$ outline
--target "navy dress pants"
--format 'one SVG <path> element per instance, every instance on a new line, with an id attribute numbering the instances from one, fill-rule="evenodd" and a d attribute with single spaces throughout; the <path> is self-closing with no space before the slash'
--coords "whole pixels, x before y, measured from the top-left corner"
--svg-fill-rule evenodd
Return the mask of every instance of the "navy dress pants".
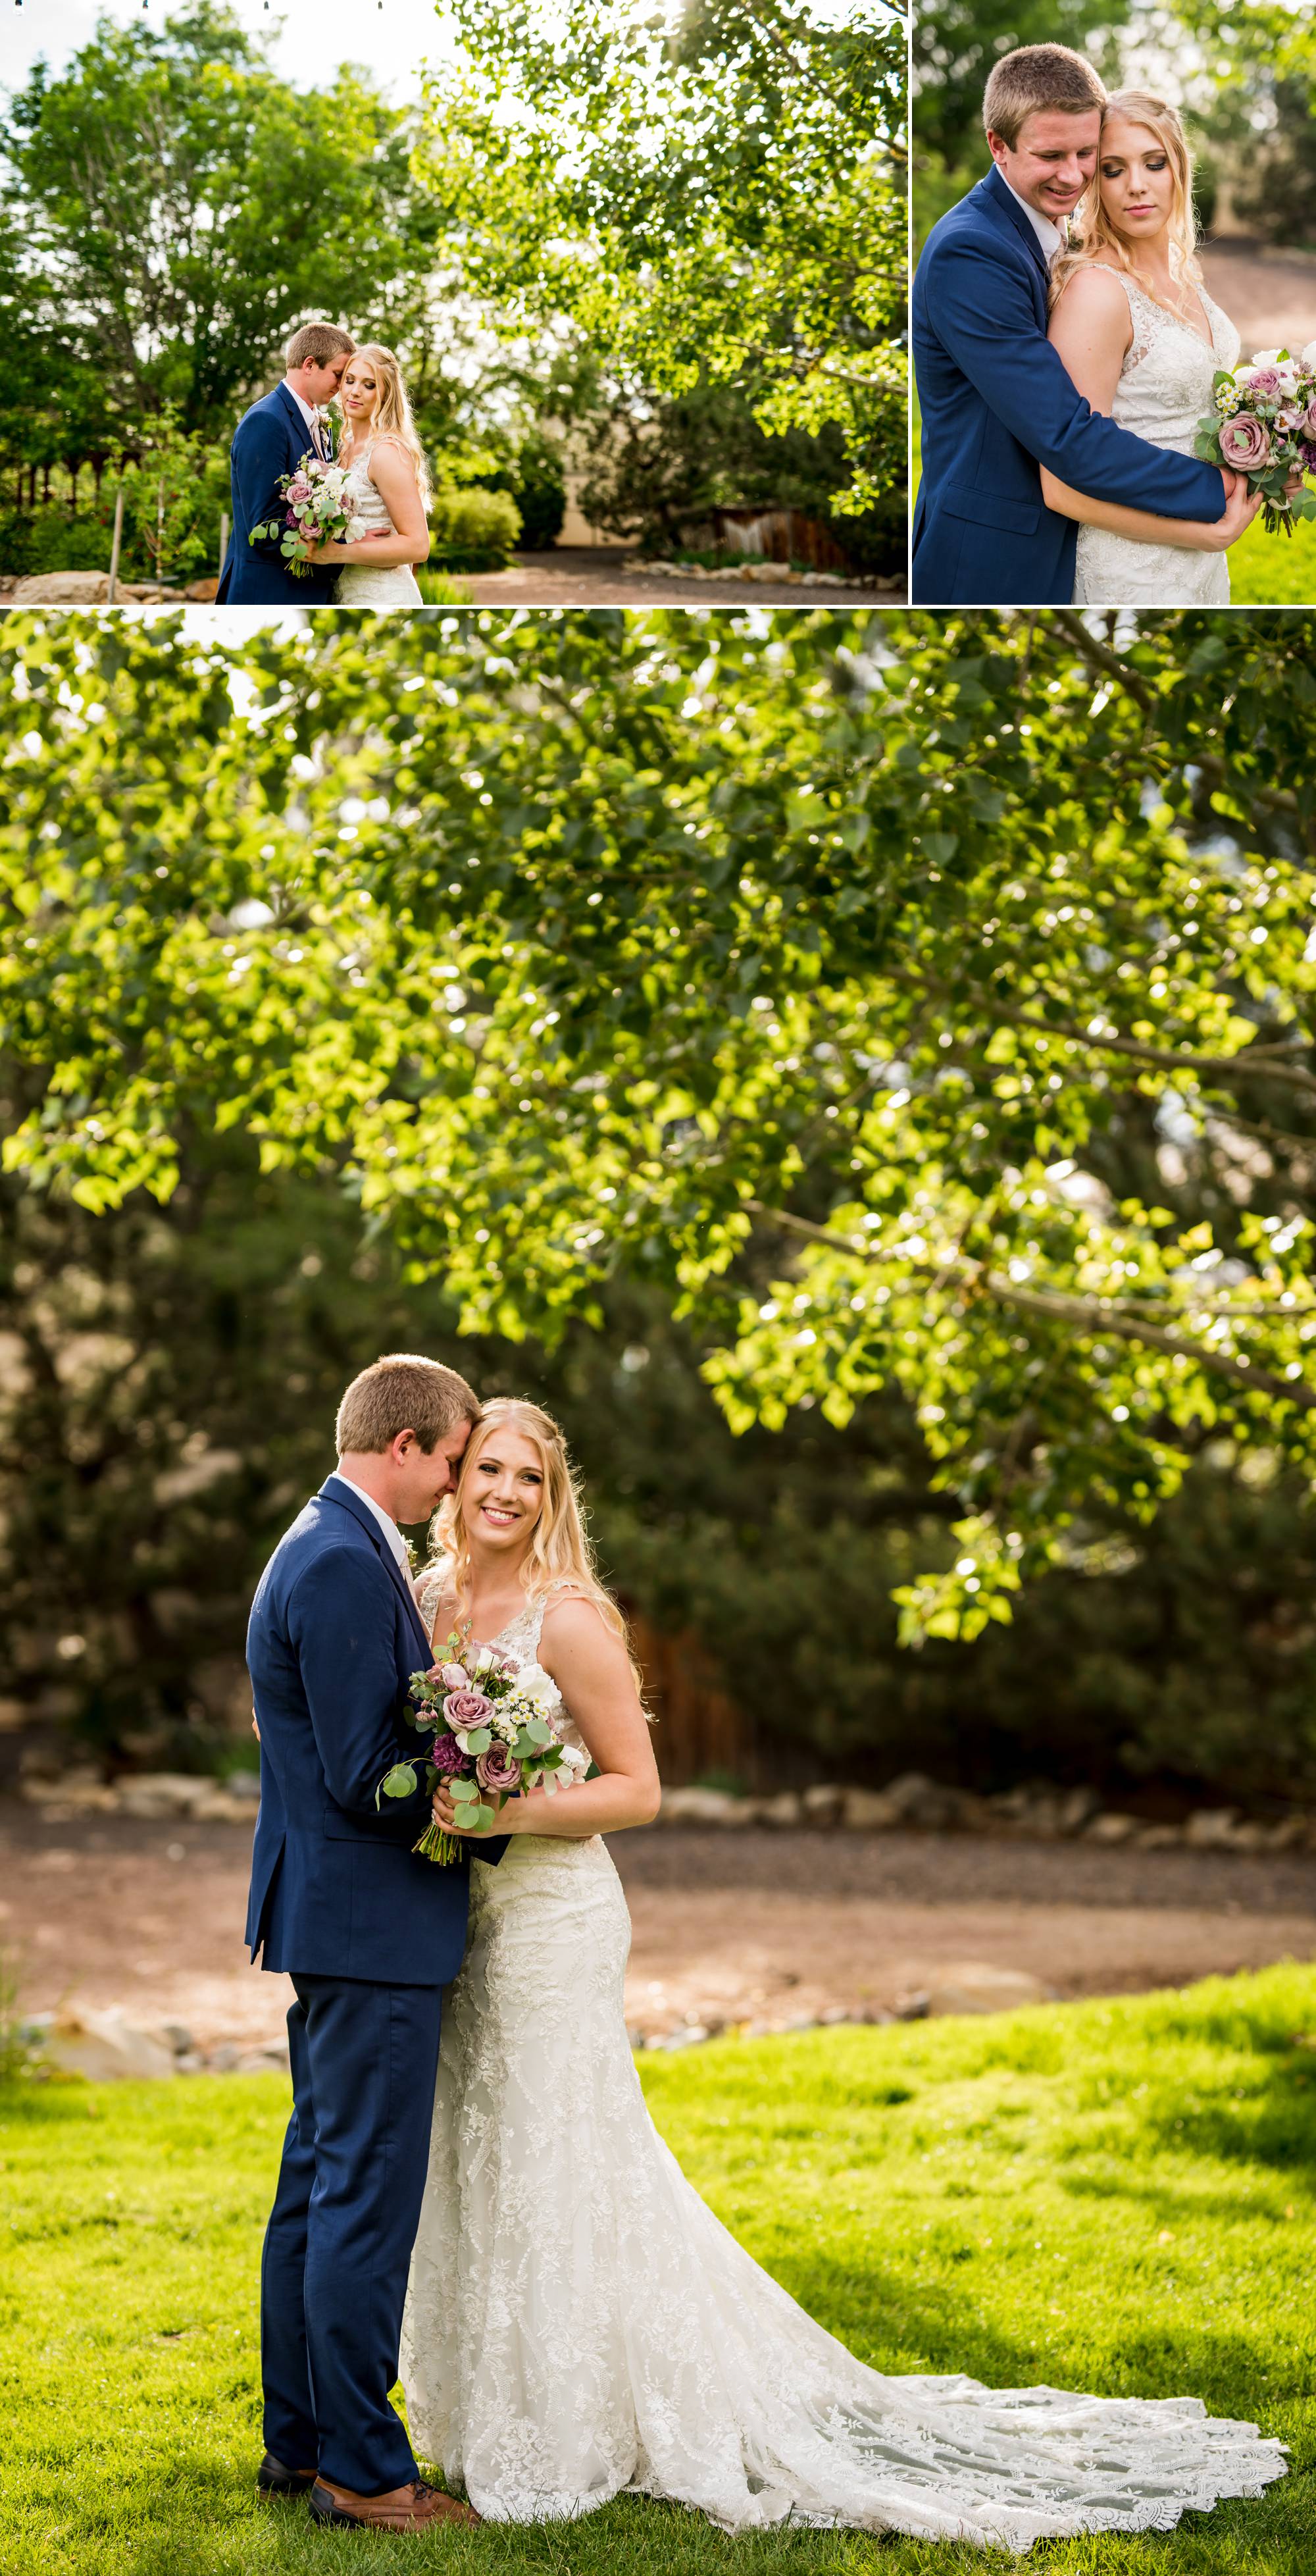
<path id="1" fill-rule="evenodd" d="M 294 2102 L 262 2258 L 262 2356 L 265 2447 L 290 2468 L 311 2469 L 359 2494 L 382 2494 L 419 2475 L 403 2424 L 388 2399 L 397 2379 L 403 2306 L 426 2177 L 439 2044 L 441 1989 L 430 1986 L 393 1986 L 334 1977 L 293 1975 L 297 2000 L 288 2013 Z"/>

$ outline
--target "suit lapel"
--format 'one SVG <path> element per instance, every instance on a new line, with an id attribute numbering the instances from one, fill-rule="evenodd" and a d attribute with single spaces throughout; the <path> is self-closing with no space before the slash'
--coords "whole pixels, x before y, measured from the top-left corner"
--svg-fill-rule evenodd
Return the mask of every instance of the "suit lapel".
<path id="1" fill-rule="evenodd" d="M 1038 237 L 1023 207 L 1018 203 L 994 164 L 980 185 L 980 192 L 990 206 L 1012 226 L 1032 258 L 1045 286 L 1049 279 L 1048 265 Z"/>
<path id="2" fill-rule="evenodd" d="M 339 1476 L 331 1475 L 320 1490 L 320 1499 L 328 1499 L 349 1511 L 371 1540 L 386 1570 L 407 1608 L 416 1635 L 423 1646 L 428 1663 L 430 1647 L 411 1589 L 380 1528 L 368 1508 Z"/>

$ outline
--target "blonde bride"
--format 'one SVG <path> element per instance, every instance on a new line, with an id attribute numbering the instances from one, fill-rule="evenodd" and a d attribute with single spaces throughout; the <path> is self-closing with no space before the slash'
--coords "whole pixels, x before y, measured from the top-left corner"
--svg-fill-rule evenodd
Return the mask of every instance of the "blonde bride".
<path id="1" fill-rule="evenodd" d="M 349 470 L 345 498 L 366 535 L 350 542 L 322 542 L 313 549 L 309 560 L 340 571 L 332 605 L 355 607 L 415 607 L 422 598 L 412 568 L 428 557 L 430 542 L 427 515 L 431 495 L 428 471 L 397 357 L 379 344 L 369 343 L 353 351 L 337 393 L 346 431 L 335 462 Z"/>
<path id="2" fill-rule="evenodd" d="M 473 1430 L 456 1493 L 441 1506 L 436 1557 L 418 1585 L 418 1608 L 438 1654 L 454 1628 L 507 1656 L 566 1738 L 590 1753 L 595 1776 L 550 1799 L 539 1790 L 504 1807 L 497 1830 L 511 1836 L 497 1868 L 472 1867 L 467 1955 L 444 2001 L 428 2178 L 408 2287 L 400 2363 L 412 2440 L 486 2519 L 530 2521 L 586 2515 L 623 2490 L 674 2500 L 739 2533 L 795 2521 L 1025 2550 L 1041 2536 L 1171 2529 L 1185 2510 L 1257 2492 L 1284 2471 L 1282 2447 L 1249 2424 L 1208 2418 L 1199 2400 L 1105 2398 L 1048 2388 L 991 2389 L 963 2375 L 881 2375 L 813 2321 L 718 2221 L 682 2173 L 649 2117 L 628 2039 L 622 1998 L 631 1924 L 604 1834 L 650 1821 L 659 1805 L 656 1766 L 619 1613 L 595 1575 L 560 1430 L 533 1403 L 494 1401 Z M 452 1802 L 440 1788 L 435 1813 L 453 1831 Z"/>

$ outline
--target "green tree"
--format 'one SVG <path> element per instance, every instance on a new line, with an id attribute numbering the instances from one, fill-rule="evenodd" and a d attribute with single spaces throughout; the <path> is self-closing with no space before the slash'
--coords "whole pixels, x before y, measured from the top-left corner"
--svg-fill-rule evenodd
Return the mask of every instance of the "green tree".
<path id="1" fill-rule="evenodd" d="M 10 618 L 0 643 L 10 733 L 0 873 L 10 904 L 0 982 L 18 1084 L 6 1164 L 98 1211 L 142 1187 L 167 1200 L 192 1126 L 245 1128 L 270 1168 L 341 1168 L 419 1276 L 442 1276 L 463 1330 L 550 1339 L 624 1275 L 662 1292 L 711 1347 L 704 1371 L 734 1429 L 812 1407 L 838 1425 L 884 1388 L 913 1407 L 937 1491 L 955 1499 L 956 1559 L 900 1586 L 904 1638 L 972 1636 L 1101 1515 L 1148 1525 L 1210 1439 L 1309 1482 L 1312 1462 L 1313 813 L 1311 614 L 1146 616 L 1110 642 L 1075 616 L 625 618 L 601 612 L 537 621 L 481 614 L 190 648 L 170 621 L 69 637 L 57 620 Z M 1174 1204 L 1192 1165 L 1212 1213 Z"/>
<path id="2" fill-rule="evenodd" d="M 162 23 L 99 21 L 92 36 L 59 76 L 42 64 L 10 103 L 6 154 L 11 220 L 25 238 L 24 274 L 37 288 L 51 384 L 48 414 L 64 403 L 71 358 L 85 375 L 95 411 L 128 444 L 139 426 L 172 409 L 186 432 L 220 435 L 297 322 L 314 313 L 387 333 L 395 281 L 412 267 L 406 121 L 372 88 L 365 74 L 344 66 L 322 89 L 300 93 L 278 78 L 224 0 L 200 0 Z"/>
<path id="3" fill-rule="evenodd" d="M 904 301 L 905 23 L 879 0 L 857 0 L 839 19 L 800 0 L 702 0 L 661 25 L 646 6 L 575 0 L 565 14 L 531 1 L 462 0 L 457 12 L 466 58 L 429 85 L 430 138 L 417 161 L 426 188 L 468 235 L 468 272 L 509 324 L 565 316 L 606 365 L 666 398 L 687 395 L 701 379 L 750 386 L 755 416 L 767 431 L 841 429 L 850 470 L 851 506 L 861 510 L 902 479 L 905 453 Z"/>

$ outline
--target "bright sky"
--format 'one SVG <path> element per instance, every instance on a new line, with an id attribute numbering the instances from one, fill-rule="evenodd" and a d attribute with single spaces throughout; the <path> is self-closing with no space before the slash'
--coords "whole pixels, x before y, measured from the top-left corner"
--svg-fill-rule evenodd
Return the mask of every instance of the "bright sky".
<path id="1" fill-rule="evenodd" d="M 279 74 L 297 87 L 320 86 L 340 61 L 366 62 L 396 105 L 417 94 L 417 68 L 427 56 L 440 60 L 451 49 L 433 0 L 360 0 L 272 0 L 268 14 L 259 0 L 232 0 L 236 15 L 246 27 L 269 41 L 270 57 Z M 120 21 L 141 20 L 142 0 L 45 0 L 24 0 L 21 8 L 0 0 L 0 89 L 20 86 L 41 55 L 59 70 L 89 39 L 99 13 Z M 149 0 L 147 18 L 159 25 L 168 13 L 167 0 Z"/>

